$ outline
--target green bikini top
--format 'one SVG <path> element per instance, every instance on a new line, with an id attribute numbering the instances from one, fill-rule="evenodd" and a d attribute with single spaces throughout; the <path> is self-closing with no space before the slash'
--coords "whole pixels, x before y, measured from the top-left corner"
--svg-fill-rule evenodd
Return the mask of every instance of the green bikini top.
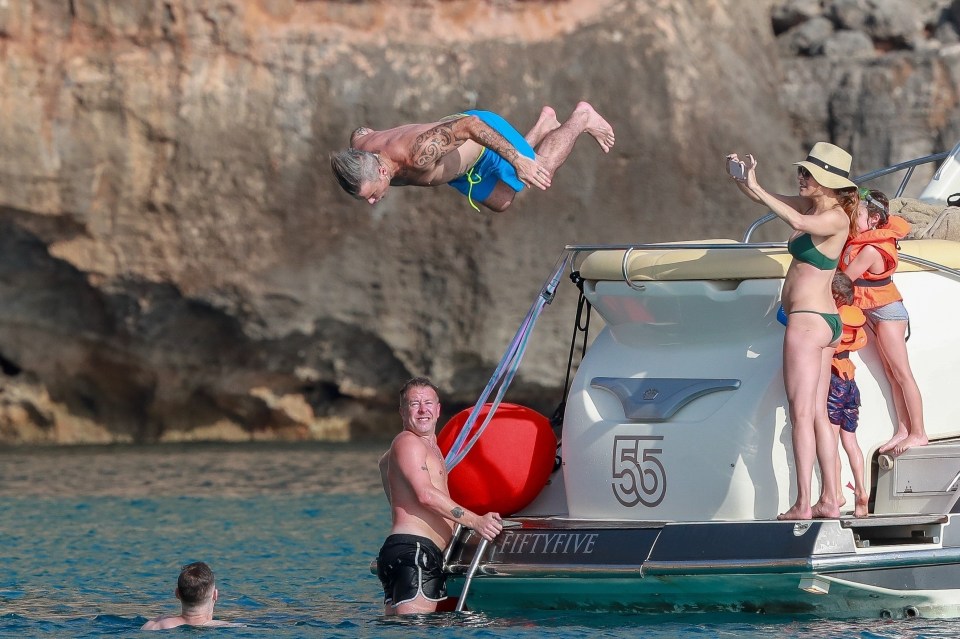
<path id="1" fill-rule="evenodd" d="M 804 233 L 792 239 L 788 244 L 788 252 L 797 260 L 811 265 L 821 270 L 831 270 L 836 268 L 839 263 L 839 257 L 834 259 L 828 258 L 816 248 L 810 234 Z"/>

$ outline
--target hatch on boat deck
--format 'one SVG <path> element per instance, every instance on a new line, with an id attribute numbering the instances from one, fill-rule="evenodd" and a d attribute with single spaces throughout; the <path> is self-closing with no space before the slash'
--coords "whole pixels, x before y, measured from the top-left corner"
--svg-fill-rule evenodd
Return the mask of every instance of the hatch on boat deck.
<path id="1" fill-rule="evenodd" d="M 881 455 L 878 465 L 876 496 L 874 512 L 880 515 L 921 513 L 944 514 L 958 511 L 958 498 L 960 494 L 960 440 L 941 443 L 932 443 L 926 446 L 911 448 L 896 458 Z"/>

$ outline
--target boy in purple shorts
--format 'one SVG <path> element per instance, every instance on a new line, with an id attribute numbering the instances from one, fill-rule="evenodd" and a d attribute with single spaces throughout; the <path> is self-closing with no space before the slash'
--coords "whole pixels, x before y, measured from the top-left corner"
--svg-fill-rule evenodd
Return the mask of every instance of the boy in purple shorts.
<path id="1" fill-rule="evenodd" d="M 840 439 L 854 475 L 855 505 L 854 513 L 856 517 L 867 517 L 869 494 L 865 487 L 863 455 L 856 437 L 859 416 L 860 394 L 854 377 L 855 366 L 849 357 L 851 352 L 862 348 L 866 343 L 866 333 L 863 327 L 867 319 L 860 309 L 851 305 L 853 298 L 853 282 L 840 270 L 835 273 L 832 285 L 833 294 L 843 325 L 843 331 L 831 364 L 831 378 L 827 401 L 827 411 L 830 422 L 839 427 Z M 837 496 L 841 505 L 846 502 L 841 494 Z"/>

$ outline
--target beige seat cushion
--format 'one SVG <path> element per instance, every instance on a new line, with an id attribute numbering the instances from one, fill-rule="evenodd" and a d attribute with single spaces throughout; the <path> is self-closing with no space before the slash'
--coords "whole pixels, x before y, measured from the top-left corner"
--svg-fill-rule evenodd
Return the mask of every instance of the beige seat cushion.
<path id="1" fill-rule="evenodd" d="M 632 250 L 628 258 L 627 270 L 631 280 L 736 280 L 784 277 L 792 258 L 785 248 L 752 248 L 731 240 L 704 240 L 695 244 L 722 244 L 732 248 L 675 248 Z M 901 241 L 901 255 L 914 256 L 955 269 L 960 269 L 960 242 L 935 239 Z M 595 251 L 585 258 L 579 269 L 582 276 L 588 280 L 623 280 L 623 260 L 626 250 Z M 913 264 L 903 257 L 897 272 L 906 272 L 931 269 Z M 691 243 L 664 244 L 663 246 L 681 246 Z"/>

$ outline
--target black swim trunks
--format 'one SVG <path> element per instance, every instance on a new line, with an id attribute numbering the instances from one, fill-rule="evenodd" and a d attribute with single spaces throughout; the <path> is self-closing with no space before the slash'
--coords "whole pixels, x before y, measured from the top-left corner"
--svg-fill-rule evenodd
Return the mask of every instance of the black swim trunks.
<path id="1" fill-rule="evenodd" d="M 378 576 L 384 588 L 384 604 L 394 606 L 413 601 L 419 594 L 429 601 L 440 601 L 446 599 L 446 588 L 442 552 L 432 540 L 420 536 L 405 534 L 391 534 L 385 541 L 378 555 Z"/>

